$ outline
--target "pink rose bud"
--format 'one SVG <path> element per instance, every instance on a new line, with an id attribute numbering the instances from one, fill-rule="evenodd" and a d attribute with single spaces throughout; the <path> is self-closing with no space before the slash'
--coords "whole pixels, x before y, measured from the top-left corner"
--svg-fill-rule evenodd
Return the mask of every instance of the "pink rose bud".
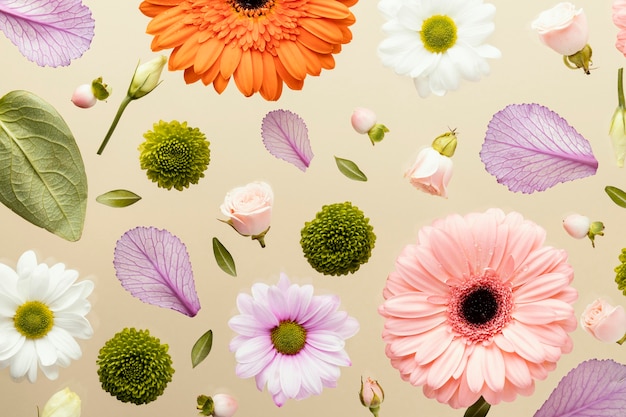
<path id="1" fill-rule="evenodd" d="M 361 380 L 361 389 L 359 393 L 359 397 L 362 405 L 371 409 L 378 409 L 383 401 L 384 399 L 384 392 L 382 388 L 378 382 L 368 377 L 365 381 Z"/>
<path id="2" fill-rule="evenodd" d="M 604 300 L 599 298 L 586 307 L 581 316 L 580 321 L 583 329 L 597 339 L 603 342 L 610 343 L 617 342 L 625 336 L 626 332 L 626 312 L 621 305 L 614 307 Z"/>
<path id="3" fill-rule="evenodd" d="M 241 187 L 234 188 L 226 194 L 224 202 L 220 207 L 223 214 L 228 217 L 227 223 L 235 229 L 240 234 L 258 240 L 263 248 L 265 245 L 263 238 L 269 229 L 271 219 L 273 200 L 273 191 L 269 184 L 262 182 L 253 182 Z"/>
<path id="4" fill-rule="evenodd" d="M 213 405 L 214 409 L 213 414 L 214 417 L 232 417 L 236 412 L 238 408 L 238 404 L 237 400 L 233 397 L 227 394 L 217 394 L 212 397 L 213 401 Z"/>
<path id="5" fill-rule="evenodd" d="M 72 96 L 71 100 L 77 107 L 84 108 L 90 108 L 96 104 L 97 100 L 93 92 L 91 84 L 84 84 L 77 87 Z"/>
<path id="6" fill-rule="evenodd" d="M 586 16 L 582 9 L 578 9 L 572 3 L 566 2 L 562 2 L 550 9 L 542 12 L 532 23 L 531 27 L 537 31 L 540 39 L 546 45 L 561 55 L 568 56 L 575 54 L 583 49 L 587 44 L 589 34 L 587 20 Z"/>
<path id="7" fill-rule="evenodd" d="M 351 123 L 355 131 L 361 134 L 366 134 L 375 126 L 377 121 L 377 117 L 375 113 L 371 110 L 366 108 L 356 108 L 353 113 L 351 117 Z"/>
<path id="8" fill-rule="evenodd" d="M 590 228 L 591 222 L 589 218 L 585 216 L 577 214 L 572 214 L 563 219 L 563 227 L 568 234 L 572 237 L 577 239 L 581 239 L 587 236 Z"/>
<path id="9" fill-rule="evenodd" d="M 451 179 L 453 170 L 453 164 L 452 159 L 439 153 L 438 151 L 431 147 L 427 147 L 420 151 L 415 162 L 411 168 L 405 173 L 405 177 L 408 177 L 411 184 L 416 188 L 427 193 L 447 198 L 447 187 Z"/>

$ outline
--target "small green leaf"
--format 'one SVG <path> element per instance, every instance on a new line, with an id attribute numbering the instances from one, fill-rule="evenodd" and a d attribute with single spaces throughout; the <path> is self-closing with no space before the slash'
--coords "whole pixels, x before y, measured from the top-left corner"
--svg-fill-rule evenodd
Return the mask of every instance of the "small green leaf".
<path id="1" fill-rule="evenodd" d="M 335 156 L 335 160 L 338 168 L 345 176 L 353 180 L 360 181 L 367 181 L 367 177 L 359 168 L 355 163 L 349 160 L 340 158 Z"/>
<path id="2" fill-rule="evenodd" d="M 490 409 L 490 404 L 486 402 L 482 396 L 481 396 L 476 402 L 465 411 L 464 417 L 485 417 Z"/>
<path id="3" fill-rule="evenodd" d="M 0 99 L 0 201 L 17 214 L 36 226 L 41 227 L 69 241 L 76 241 L 80 239 L 83 229 L 87 203 L 87 180 L 81 153 L 69 128 L 63 119 L 53 106 L 31 92 L 18 90 L 10 92 Z"/>
<path id="4" fill-rule="evenodd" d="M 236 277 L 236 270 L 235 263 L 230 253 L 218 239 L 214 237 L 212 241 L 213 243 L 213 250 L 215 258 L 219 267 L 225 272 L 231 275 Z"/>
<path id="5" fill-rule="evenodd" d="M 605 191 L 614 203 L 621 207 L 626 208 L 626 192 L 625 192 L 620 189 L 616 187 L 610 186 L 606 186 Z"/>
<path id="6" fill-rule="evenodd" d="M 130 206 L 140 200 L 142 198 L 140 196 L 128 190 L 119 189 L 117 190 L 113 190 L 96 197 L 96 201 L 104 205 L 118 208 Z"/>
<path id="7" fill-rule="evenodd" d="M 192 367 L 195 368 L 199 364 L 207 357 L 211 350 L 212 346 L 212 341 L 213 337 L 212 330 L 209 330 L 201 336 L 195 343 L 192 349 L 191 354 Z"/>

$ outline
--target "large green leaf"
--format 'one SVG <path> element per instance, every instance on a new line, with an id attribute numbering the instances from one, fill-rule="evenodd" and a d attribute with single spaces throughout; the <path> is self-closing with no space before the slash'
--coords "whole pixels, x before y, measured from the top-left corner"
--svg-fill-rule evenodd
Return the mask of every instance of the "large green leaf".
<path id="1" fill-rule="evenodd" d="M 87 181 L 83 162 L 79 149 L 69 128 L 54 107 L 39 97 L 27 91 L 13 91 L 0 98 L 0 201 L 16 213 L 33 224 L 43 228 L 69 241 L 77 241 L 81 237 L 85 217 L 87 201 Z"/>

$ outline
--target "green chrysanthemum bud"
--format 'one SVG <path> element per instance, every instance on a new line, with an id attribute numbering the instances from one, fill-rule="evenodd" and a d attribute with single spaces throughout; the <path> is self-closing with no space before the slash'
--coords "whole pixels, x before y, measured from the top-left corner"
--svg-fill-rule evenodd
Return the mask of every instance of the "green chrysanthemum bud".
<path id="1" fill-rule="evenodd" d="M 626 248 L 623 248 L 619 257 L 619 261 L 622 263 L 616 267 L 615 267 L 614 271 L 616 272 L 616 276 L 615 281 L 618 285 L 618 289 L 622 291 L 624 296 L 626 296 Z"/>
<path id="2" fill-rule="evenodd" d="M 100 350 L 97 362 L 99 379 L 103 389 L 122 402 L 129 402 L 139 405 L 154 401 L 163 393 L 167 385 L 172 379 L 173 370 L 167 344 L 161 344 L 159 339 L 149 335 L 149 330 L 137 330 L 133 328 L 126 328 L 109 339 Z"/>
<path id="3" fill-rule="evenodd" d="M 345 275 L 356 272 L 362 264 L 367 262 L 374 247 L 376 237 L 373 231 L 373 227 L 369 224 L 369 219 L 365 217 L 363 212 L 349 202 L 324 205 L 321 211 L 317 213 L 315 219 L 306 223 L 301 232 L 301 245 L 306 259 L 315 270 L 326 275 Z"/>
<path id="4" fill-rule="evenodd" d="M 148 178 L 157 183 L 159 187 L 169 189 L 174 188 L 181 191 L 190 184 L 197 184 L 200 178 L 204 177 L 204 172 L 207 168 L 210 161 L 210 152 L 209 147 L 210 143 L 199 129 L 188 127 L 186 122 L 181 123 L 175 120 L 168 123 L 162 121 L 154 124 L 153 131 L 149 131 L 144 134 L 145 141 L 139 147 L 141 168 L 147 171 Z"/>

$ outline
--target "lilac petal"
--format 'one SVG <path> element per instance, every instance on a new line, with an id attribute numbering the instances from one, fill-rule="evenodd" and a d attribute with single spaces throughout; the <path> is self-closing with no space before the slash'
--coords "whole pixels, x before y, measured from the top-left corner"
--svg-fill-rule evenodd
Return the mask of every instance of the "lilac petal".
<path id="1" fill-rule="evenodd" d="M 161 307 L 173 309 L 191 317 L 195 316 L 200 309 L 200 305 L 196 291 L 191 264 L 184 244 L 175 236 L 164 230 L 160 230 L 153 227 L 137 227 L 126 232 L 117 242 L 114 254 L 114 264 L 116 275 L 124 288 L 141 301 Z"/>
<path id="2" fill-rule="evenodd" d="M 95 23 L 92 17 L 90 9 L 79 0 L 5 0 L 0 3 L 0 29 L 18 48 L 25 57 L 41 66 L 49 66 L 56 67 L 69 65 L 71 60 L 78 58 L 89 48 L 94 34 Z"/>
<path id="3" fill-rule="evenodd" d="M 602 360 L 592 359 L 582 363 L 572 370 L 561 380 L 556 388 L 539 410 L 535 413 L 534 417 L 598 417 L 621 416 L 626 415 L 626 365 L 609 360 Z"/>
<path id="4" fill-rule="evenodd" d="M 480 156 L 488 172 L 496 177 L 498 182 L 504 184 L 513 192 L 531 193 L 537 191 L 543 191 L 559 183 L 595 175 L 598 163 L 593 154 L 589 142 L 562 118 L 558 114 L 539 104 L 513 104 L 496 113 L 490 121 Z"/>
<path id="5" fill-rule="evenodd" d="M 275 110 L 268 113 L 264 118 L 262 122 L 262 136 L 264 145 L 269 152 L 276 157 L 284 160 L 294 165 L 302 171 L 306 171 L 313 157 L 313 154 L 308 136 L 308 131 L 303 119 L 296 114 L 286 110 Z"/>

